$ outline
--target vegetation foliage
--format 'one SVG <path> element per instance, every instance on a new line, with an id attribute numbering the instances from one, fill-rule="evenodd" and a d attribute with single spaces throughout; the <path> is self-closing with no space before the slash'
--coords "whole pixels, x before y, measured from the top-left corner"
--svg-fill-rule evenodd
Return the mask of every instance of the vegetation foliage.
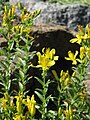
<path id="1" fill-rule="evenodd" d="M 33 37 L 29 36 L 32 29 L 33 21 L 40 13 L 40 10 L 35 11 L 32 13 L 28 12 L 26 8 L 22 9 L 21 5 L 19 2 L 18 5 L 21 11 L 21 20 L 18 24 L 14 21 L 16 21 L 15 11 L 15 7 L 13 4 L 9 9 L 6 5 L 4 8 L 4 11 L 2 27 L 1 26 L 0 32 L 2 35 L 7 41 L 7 46 L 1 47 L 0 48 L 0 55 L 2 59 L 0 61 L 0 83 L 1 87 L 0 92 L 1 97 L 0 100 L 0 119 L 3 120 L 58 120 L 90 120 L 90 107 L 89 96 L 87 93 L 84 82 L 87 75 L 88 74 L 86 70 L 88 66 L 90 63 L 90 28 L 87 24 L 86 28 L 84 28 L 82 26 L 78 26 L 79 31 L 76 36 L 77 37 L 70 40 L 71 44 L 76 43 L 80 45 L 80 51 L 77 51 L 74 53 L 71 51 L 68 52 L 68 56 L 64 59 L 72 61 L 72 67 L 73 73 L 74 74 L 70 75 L 68 70 L 66 71 L 61 70 L 60 72 L 60 76 L 58 76 L 55 70 L 52 70 L 53 76 L 53 81 L 52 78 L 47 78 L 48 74 L 47 75 L 48 71 L 55 63 L 58 59 L 59 56 L 55 56 L 56 51 L 55 49 L 45 48 L 42 49 L 42 53 L 40 52 L 32 51 L 31 53 L 30 49 L 33 43 Z M 40 83 L 41 87 L 35 88 L 35 90 L 31 96 L 31 98 L 27 93 L 31 90 L 26 90 L 26 84 L 28 84 L 28 82 L 33 77 L 29 75 L 28 71 L 32 66 L 42 72 L 40 78 L 36 76 L 34 76 L 34 80 L 35 79 Z M 57 94 L 47 94 L 51 83 L 54 83 L 52 82 L 56 82 L 56 88 Z M 32 60 L 35 54 L 36 56 L 37 54 L 38 61 L 37 66 L 33 65 Z M 49 108 L 49 101 L 52 101 L 56 108 L 57 109 Z M 38 119 L 37 112 L 41 115 Z M 38 102 L 35 97 L 36 96 L 37 96 L 39 100 Z M 20 44 L 23 41 L 24 45 Z M 17 86 L 17 90 L 16 88 L 15 86 Z"/>

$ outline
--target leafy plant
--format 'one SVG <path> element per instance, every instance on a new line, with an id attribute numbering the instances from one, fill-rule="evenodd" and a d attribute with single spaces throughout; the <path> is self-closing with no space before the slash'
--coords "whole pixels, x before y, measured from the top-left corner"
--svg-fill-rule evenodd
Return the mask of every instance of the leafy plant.
<path id="1" fill-rule="evenodd" d="M 29 35 L 32 29 L 33 21 L 36 18 L 40 12 L 40 10 L 35 11 L 32 13 L 28 12 L 26 8 L 22 8 L 21 4 L 19 2 L 18 5 L 21 11 L 21 17 L 19 23 L 16 22 L 17 18 L 15 14 L 15 6 L 13 5 L 10 7 L 5 6 L 4 8 L 5 12 L 4 13 L 2 26 L 0 30 L 1 35 L 7 40 L 7 45 L 3 47 L 0 47 L 0 57 L 1 55 L 0 64 L 0 88 L 1 86 L 0 93 L 1 96 L 0 101 L 0 119 L 3 120 L 33 120 L 37 119 L 46 120 L 81 120 L 90 120 L 90 104 L 89 100 L 90 98 L 88 94 L 87 95 L 86 87 L 84 83 L 88 74 L 87 70 L 88 66 L 90 63 L 90 28 L 88 24 L 84 29 L 82 26 L 78 26 L 79 31 L 76 36 L 76 38 L 71 39 L 70 42 L 72 43 L 76 43 L 80 45 L 80 51 L 75 50 L 75 54 L 71 51 L 68 52 L 68 56 L 64 59 L 72 61 L 72 67 L 73 73 L 74 74 L 70 75 L 68 70 L 66 71 L 61 70 L 60 75 L 59 77 L 54 69 L 53 71 L 52 69 L 53 77 L 48 77 L 48 72 L 58 59 L 58 56 L 54 56 L 56 52 L 54 48 L 50 50 L 50 48 L 44 48 L 42 49 L 42 53 L 34 51 L 31 52 L 30 49 L 33 43 L 33 37 Z M 28 82 L 33 77 L 28 74 L 28 71 L 30 67 L 38 68 L 41 72 L 40 77 L 34 76 L 35 81 L 36 80 L 40 83 L 41 87 L 37 87 L 33 93 L 36 93 L 31 95 L 31 98 L 28 94 L 28 91 L 31 91 L 26 89 L 26 85 Z M 56 90 L 55 94 L 49 94 L 48 91 L 51 83 L 56 83 Z M 35 54 L 38 58 L 38 63 L 35 67 L 32 63 L 32 60 Z M 56 108 L 57 109 L 49 108 L 49 102 L 52 101 Z M 35 114 L 37 115 L 36 112 L 36 108 L 40 115 L 39 119 Z M 35 94 L 38 98 L 39 100 L 37 103 L 35 99 Z"/>
<path id="2" fill-rule="evenodd" d="M 16 24 L 16 20 L 17 18 L 15 15 L 15 6 L 13 5 L 9 8 L 6 6 L 4 7 L 5 11 L 4 13 L 2 27 L 0 30 L 0 32 L 2 35 L 7 41 L 7 46 L 3 47 L 0 47 L 0 56 L 2 56 L 2 60 L 0 60 L 0 77 L 1 93 L 2 97 L 0 100 L 0 107 L 1 105 L 0 114 L 0 119 L 4 120 L 8 120 L 12 119 L 16 120 L 17 119 L 24 119 L 22 120 L 29 119 L 33 119 L 33 117 L 35 113 L 35 107 L 36 101 L 34 100 L 34 96 L 33 94 L 30 100 L 30 97 L 25 94 L 28 92 L 25 87 L 30 77 L 27 73 L 30 67 L 31 61 L 35 53 L 35 51 L 31 52 L 30 51 L 33 41 L 33 37 L 30 36 L 30 32 L 32 24 L 33 24 L 33 20 L 40 12 L 39 10 L 32 13 L 32 14 L 25 9 L 24 9 L 21 11 L 23 15 L 21 15 L 21 20 L 20 24 Z M 13 86 L 17 86 L 17 90 L 16 87 Z M 23 43 L 24 45 L 20 44 Z"/>
<path id="3" fill-rule="evenodd" d="M 50 67 L 54 65 L 56 60 L 58 60 L 58 56 L 54 56 L 55 54 L 55 49 L 52 49 L 50 52 L 50 48 L 46 49 L 46 50 L 45 52 L 45 48 L 43 48 L 42 51 L 43 54 L 42 55 L 39 51 L 37 54 L 38 58 L 38 65 L 36 66 L 31 65 L 33 66 L 31 67 L 41 68 L 42 72 L 42 79 L 35 77 L 40 84 L 41 84 L 42 88 L 43 89 L 38 88 L 37 87 L 35 92 L 39 98 L 42 103 L 41 105 L 40 103 L 38 109 L 41 114 L 41 118 L 42 120 L 46 120 L 47 118 L 52 119 L 50 118 L 55 119 L 55 112 L 51 110 L 49 110 L 47 109 L 48 105 L 50 99 L 53 100 L 53 97 L 50 95 L 47 96 L 47 93 L 49 85 L 52 81 L 49 80 L 51 79 L 47 80 L 46 81 L 47 73 L 47 69 L 48 71 Z M 53 112 L 53 117 L 52 115 Z"/>

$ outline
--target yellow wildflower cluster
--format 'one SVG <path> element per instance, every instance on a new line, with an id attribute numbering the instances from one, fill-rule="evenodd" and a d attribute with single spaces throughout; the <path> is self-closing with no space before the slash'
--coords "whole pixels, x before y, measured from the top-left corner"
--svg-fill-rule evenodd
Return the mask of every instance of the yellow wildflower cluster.
<path id="1" fill-rule="evenodd" d="M 25 25 L 19 24 L 12 27 L 12 29 L 13 35 L 15 33 L 16 34 L 23 35 L 23 34 L 29 37 L 31 36 L 29 35 L 31 30 L 31 29 L 32 28 L 28 27 L 23 26 Z"/>
<path id="2" fill-rule="evenodd" d="M 86 40 L 90 38 L 90 29 L 88 25 L 87 25 L 84 31 L 84 28 L 82 26 L 78 26 L 78 28 L 80 32 L 76 34 L 76 38 L 71 39 L 70 41 L 71 43 L 75 43 L 75 42 L 79 44 L 83 43 L 81 42 L 86 42 L 84 43 L 89 42 Z"/>
<path id="3" fill-rule="evenodd" d="M 40 15 L 40 10 L 37 10 L 32 13 L 28 12 L 26 8 L 24 8 L 23 12 L 22 10 L 21 19 L 22 23 L 28 22 L 27 23 L 30 21 L 32 21 L 33 17 L 34 19 L 39 13 Z"/>
<path id="4" fill-rule="evenodd" d="M 30 97 L 28 96 L 27 95 L 27 99 L 22 102 L 26 105 L 31 116 L 34 116 L 36 111 L 35 104 L 36 106 L 36 101 L 34 100 L 34 96 L 33 94 L 30 101 Z"/>
<path id="5" fill-rule="evenodd" d="M 66 118 L 66 120 L 73 120 L 73 114 L 72 109 L 70 104 L 69 107 L 69 108 L 64 111 Z"/>
<path id="6" fill-rule="evenodd" d="M 22 95 L 20 95 L 15 97 L 16 98 L 16 109 L 17 109 L 16 116 L 15 118 L 18 117 L 17 115 L 20 115 L 21 112 L 21 116 L 23 112 L 22 111 L 24 109 L 22 108 L 23 107 L 23 103 L 28 108 L 28 111 L 26 111 L 26 115 L 28 114 L 28 115 L 34 116 L 36 111 L 35 105 L 36 105 L 36 101 L 34 100 L 34 95 L 33 94 L 30 101 L 30 97 L 28 95 L 26 99 L 23 99 Z M 26 117 L 26 116 L 23 116 L 23 117 Z M 13 119 L 16 120 L 16 119 Z M 20 117 L 20 116 L 19 116 Z"/>
<path id="7" fill-rule="evenodd" d="M 76 58 L 78 54 L 78 53 L 77 49 L 74 56 L 74 52 L 73 54 L 70 50 L 68 53 L 68 56 L 70 57 L 65 57 L 66 60 L 71 60 L 72 62 L 72 64 L 76 65 L 77 63 L 78 58 L 77 60 Z"/>
<path id="8" fill-rule="evenodd" d="M 33 117 L 34 116 L 36 112 L 36 107 L 35 109 L 36 102 L 34 98 L 34 95 L 32 95 L 31 100 L 29 96 L 27 96 L 25 100 L 25 98 L 23 98 L 23 96 L 19 94 L 20 95 L 10 98 L 10 104 L 7 102 L 9 102 L 8 99 L 2 98 L 2 102 L 1 100 L 2 104 L 1 103 L 3 110 L 4 108 L 4 111 L 8 110 L 8 105 L 10 105 L 9 108 L 10 106 L 13 111 L 14 109 L 14 114 L 13 119 L 16 120 L 21 120 L 23 117 L 23 120 L 24 120 L 28 117 L 26 116 L 32 116 Z M 26 114 L 25 112 L 23 116 L 23 112 L 25 105 L 27 108 Z M 16 99 L 16 102 L 14 102 L 14 99 Z"/>
<path id="9" fill-rule="evenodd" d="M 58 114 L 59 118 L 63 113 L 65 116 L 65 120 L 73 120 L 73 111 L 71 105 L 67 105 L 69 104 L 66 102 L 64 102 L 65 106 L 66 106 L 66 110 L 63 110 L 60 106 L 58 110 Z"/>
<path id="10" fill-rule="evenodd" d="M 5 111 L 7 108 L 7 101 L 9 100 L 5 100 L 3 97 L 2 100 L 2 106 L 4 109 Z"/>
<path id="11" fill-rule="evenodd" d="M 26 14 L 26 10 L 25 7 L 23 12 L 22 10 L 21 18 L 22 22 L 27 21 L 30 19 L 31 15 L 28 11 Z"/>
<path id="12" fill-rule="evenodd" d="M 71 39 L 70 42 L 73 43 L 77 43 L 81 45 L 80 50 L 80 55 L 79 52 L 76 50 L 75 54 L 70 51 L 68 53 L 68 57 L 65 57 L 66 60 L 71 60 L 73 65 L 77 65 L 77 62 L 84 63 L 87 58 L 90 58 L 90 29 L 88 25 L 87 25 L 85 29 L 81 26 L 78 26 L 80 32 L 76 35 L 76 38 Z M 79 55 L 79 58 L 76 57 Z"/>
<path id="13" fill-rule="evenodd" d="M 68 86 L 68 85 L 70 81 L 70 76 L 68 70 L 65 72 L 62 70 L 60 74 L 60 83 L 62 84 L 62 88 L 64 86 Z"/>
<path id="14" fill-rule="evenodd" d="M 7 105 L 8 99 L 7 93 L 4 93 L 4 97 L 2 98 L 1 99 L 1 105 L 5 111 L 7 109 Z"/>
<path id="15" fill-rule="evenodd" d="M 40 52 L 37 52 L 38 60 L 38 65 L 34 67 L 38 68 L 42 68 L 42 70 L 47 70 L 52 66 L 54 65 L 56 60 L 58 60 L 58 56 L 54 56 L 56 51 L 54 50 L 56 49 L 52 49 L 50 52 L 50 48 L 47 48 L 46 51 L 44 47 L 42 50 L 42 54 L 43 53 L 42 55 Z"/>
<path id="16" fill-rule="evenodd" d="M 14 19 L 15 9 L 15 5 L 12 5 L 11 9 L 8 9 L 6 6 L 4 7 L 5 11 L 3 17 L 3 24 L 1 25 L 6 26 L 7 26 L 7 25 L 10 21 L 12 23 Z"/>

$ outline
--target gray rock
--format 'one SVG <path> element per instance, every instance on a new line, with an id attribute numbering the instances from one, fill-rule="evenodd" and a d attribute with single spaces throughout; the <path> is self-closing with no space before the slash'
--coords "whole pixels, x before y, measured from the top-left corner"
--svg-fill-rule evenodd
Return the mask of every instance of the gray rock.
<path id="1" fill-rule="evenodd" d="M 17 4 L 17 2 L 21 2 L 25 7 L 27 7 L 30 12 L 34 11 L 35 10 L 41 9 L 41 13 L 35 20 L 35 24 L 52 24 L 65 25 L 69 28 L 71 28 L 75 30 L 77 30 L 77 27 L 75 27 L 79 24 L 83 25 L 85 28 L 86 24 L 89 24 L 90 22 L 90 6 L 86 5 L 72 4 L 74 5 L 62 5 L 58 3 L 52 3 L 44 2 L 41 0 L 26 0 L 28 1 L 22 0 L 10 0 L 10 4 Z"/>

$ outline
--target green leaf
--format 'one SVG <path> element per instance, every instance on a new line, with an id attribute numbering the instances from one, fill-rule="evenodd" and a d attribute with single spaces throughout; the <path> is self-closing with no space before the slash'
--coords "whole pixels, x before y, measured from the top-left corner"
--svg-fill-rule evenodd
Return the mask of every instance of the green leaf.
<path id="1" fill-rule="evenodd" d="M 7 53 L 6 52 L 4 49 L 0 48 L 0 57 L 1 55 L 6 56 Z"/>
<path id="2" fill-rule="evenodd" d="M 4 93 L 5 92 L 1 92 L 0 90 L 0 94 L 3 95 Z"/>
<path id="3" fill-rule="evenodd" d="M 36 77 L 35 77 L 39 83 L 43 86 L 44 84 L 42 80 L 40 78 Z"/>
<path id="4" fill-rule="evenodd" d="M 26 61 L 19 57 L 18 58 L 18 59 L 21 63 L 24 67 L 26 65 Z"/>
<path id="5" fill-rule="evenodd" d="M 53 96 L 52 98 L 50 94 L 46 99 L 47 104 L 48 104 L 50 99 L 53 101 L 54 101 L 53 98 Z"/>
<path id="6" fill-rule="evenodd" d="M 21 40 L 22 40 L 26 43 L 27 43 L 27 39 L 21 36 L 20 35 Z"/>
<path id="7" fill-rule="evenodd" d="M 22 79 L 23 79 L 25 75 L 23 71 L 19 70 L 19 74 Z"/>
<path id="8" fill-rule="evenodd" d="M 52 72 L 54 76 L 57 81 L 59 80 L 59 78 L 55 70 L 52 70 Z"/>
<path id="9" fill-rule="evenodd" d="M 4 88 L 5 87 L 4 83 L 0 82 L 0 86 L 1 84 Z"/>
<path id="10" fill-rule="evenodd" d="M 38 88 L 36 88 L 36 90 L 42 93 L 43 93 L 43 90 Z"/>
<path id="11" fill-rule="evenodd" d="M 8 90 L 10 90 L 11 84 L 11 80 L 9 80 L 8 83 Z"/>
<path id="12" fill-rule="evenodd" d="M 29 90 L 28 90 L 24 92 L 24 96 L 25 95 L 29 92 L 31 91 Z"/>
<path id="13" fill-rule="evenodd" d="M 6 66 L 5 61 L 0 61 L 0 67 L 4 69 L 7 69 L 7 64 Z"/>
<path id="14" fill-rule="evenodd" d="M 43 103 L 44 97 L 43 99 L 43 95 L 36 91 L 35 92 L 35 93 L 39 98 Z"/>
<path id="15" fill-rule="evenodd" d="M 16 83 L 17 79 L 18 78 L 15 78 L 13 79 L 12 80 L 13 83 L 15 81 Z"/>
<path id="16" fill-rule="evenodd" d="M 35 57 L 36 51 L 32 51 L 34 52 L 29 52 L 29 60 L 32 59 L 33 59 L 34 55 Z"/>
<path id="17" fill-rule="evenodd" d="M 25 51 L 21 49 L 17 48 L 16 47 L 17 54 L 18 52 L 21 57 L 21 54 L 25 55 Z"/>
<path id="18" fill-rule="evenodd" d="M 9 47 L 11 51 L 13 49 L 14 43 L 13 41 L 12 43 L 10 43 Z"/>
<path id="19" fill-rule="evenodd" d="M 20 81 L 19 84 L 19 88 L 21 92 L 23 89 L 23 85 Z"/>
<path id="20" fill-rule="evenodd" d="M 51 82 L 50 79 L 46 82 L 46 85 L 44 86 L 48 87 Z"/>

